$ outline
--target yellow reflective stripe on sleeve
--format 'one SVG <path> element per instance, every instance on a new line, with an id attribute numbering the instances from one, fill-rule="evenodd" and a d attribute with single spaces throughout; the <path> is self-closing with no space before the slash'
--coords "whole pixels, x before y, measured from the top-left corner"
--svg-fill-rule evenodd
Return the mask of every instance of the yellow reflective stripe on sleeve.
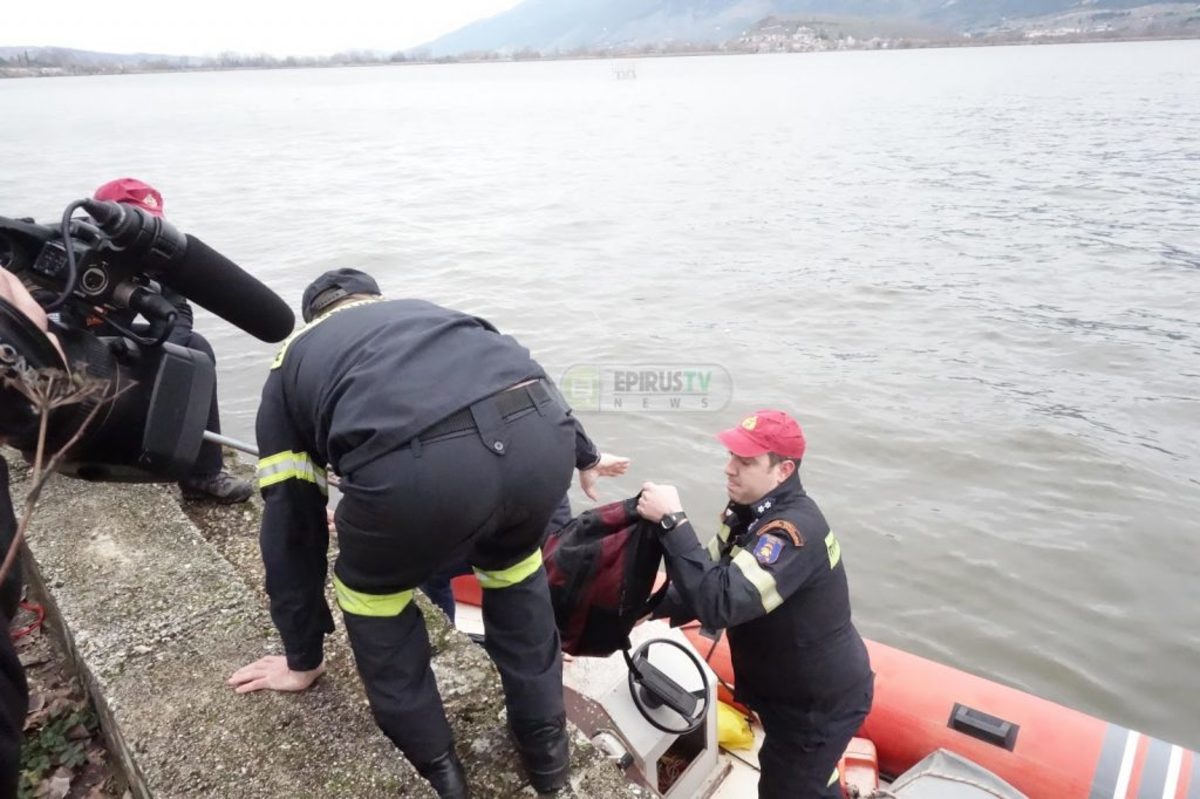
<path id="1" fill-rule="evenodd" d="M 301 480 L 314 483 L 323 494 L 327 494 L 328 489 L 325 468 L 316 465 L 306 453 L 291 451 L 285 451 L 260 459 L 257 470 L 258 484 L 261 489 L 292 479 Z"/>
<path id="2" fill-rule="evenodd" d="M 338 312 L 372 302 L 380 301 L 383 297 L 373 297 L 375 298 L 361 300 L 340 306 L 316 318 L 298 330 L 294 331 L 283 343 L 271 365 L 270 370 L 278 369 L 282 364 L 288 349 L 293 342 L 326 319 Z"/>
<path id="3" fill-rule="evenodd" d="M 719 528 L 717 534 L 709 540 L 706 546 L 711 559 L 715 562 L 720 560 L 722 551 L 728 540 L 730 529 L 727 524 L 722 523 Z"/>
<path id="4" fill-rule="evenodd" d="M 831 570 L 839 563 L 841 554 L 840 549 L 840 544 L 832 531 L 825 537 L 825 543 Z"/>
<path id="5" fill-rule="evenodd" d="M 494 571 L 472 568 L 482 588 L 487 589 L 504 589 L 520 583 L 536 572 L 542 564 L 543 558 L 540 547 L 516 564 L 505 569 Z"/>
<path id="6" fill-rule="evenodd" d="M 839 780 L 840 775 L 837 767 L 835 767 L 833 771 L 832 775 L 827 783 L 827 787 L 829 787 Z"/>
<path id="7" fill-rule="evenodd" d="M 374 617 L 390 617 L 397 616 L 412 602 L 413 590 L 407 590 L 392 594 L 367 594 L 350 589 L 334 575 L 333 581 L 337 603 L 344 612 L 352 615 Z"/>
<path id="8" fill-rule="evenodd" d="M 776 581 L 773 575 L 764 569 L 750 551 L 744 550 L 739 550 L 732 560 L 732 565 L 758 590 L 764 610 L 769 613 L 782 604 L 783 599 L 779 593 Z"/>

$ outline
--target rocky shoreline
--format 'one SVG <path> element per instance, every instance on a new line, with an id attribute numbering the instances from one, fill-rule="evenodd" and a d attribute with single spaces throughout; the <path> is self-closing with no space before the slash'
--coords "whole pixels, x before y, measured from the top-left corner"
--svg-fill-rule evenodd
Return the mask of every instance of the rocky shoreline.
<path id="1" fill-rule="evenodd" d="M 94 484 L 57 477 L 47 486 L 29 533 L 28 581 L 44 592 L 48 625 L 63 632 L 64 649 L 94 703 L 116 771 L 128 781 L 131 797 L 339 797 L 430 796 L 429 788 L 397 753 L 372 722 L 343 631 L 331 635 L 326 644 L 327 672 L 313 688 L 301 694 L 234 695 L 224 681 L 235 668 L 280 646 L 267 614 L 257 539 L 261 501 L 229 506 L 181 502 L 177 490 L 163 486 Z M 435 653 L 433 666 L 474 792 L 487 797 L 532 796 L 507 735 L 498 676 L 481 648 L 446 622 L 445 616 L 419 597 Z M 609 761 L 576 732 L 572 746 L 573 779 L 562 797 L 641 796 Z M 22 496 L 24 473 L 13 468 L 13 495 Z"/>

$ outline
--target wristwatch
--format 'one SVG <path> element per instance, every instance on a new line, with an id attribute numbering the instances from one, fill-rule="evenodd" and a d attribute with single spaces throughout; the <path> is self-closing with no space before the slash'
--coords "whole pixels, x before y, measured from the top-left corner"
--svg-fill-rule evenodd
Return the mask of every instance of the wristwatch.
<path id="1" fill-rule="evenodd" d="M 675 513 L 667 514 L 662 517 L 660 523 L 663 530 L 668 531 L 672 530 L 681 522 L 687 519 L 685 512 L 681 511 Z"/>

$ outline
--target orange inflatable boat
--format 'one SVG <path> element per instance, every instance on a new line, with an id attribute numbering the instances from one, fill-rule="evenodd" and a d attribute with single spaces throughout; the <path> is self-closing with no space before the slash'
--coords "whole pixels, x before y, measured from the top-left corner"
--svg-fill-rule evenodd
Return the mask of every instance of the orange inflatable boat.
<path id="1" fill-rule="evenodd" d="M 859 735 L 874 742 L 881 776 L 900 775 L 939 748 L 952 751 L 984 767 L 1032 799 L 1200 799 L 1200 760 L 1196 753 L 980 677 L 878 643 L 867 641 L 876 678 L 874 706 Z M 726 637 L 715 645 L 693 624 L 682 628 L 690 644 L 724 682 L 732 686 L 734 679 Z M 479 605 L 481 590 L 472 575 L 454 580 L 455 595 L 460 604 Z M 726 688 L 721 687 L 721 700 L 733 701 Z"/>
<path id="2" fill-rule="evenodd" d="M 901 774 L 937 748 L 948 749 L 983 766 L 1031 797 L 1053 799 L 1200 799 L 1200 761 L 1193 752 L 977 676 L 871 641 L 867 643 L 876 677 L 874 706 L 859 735 L 874 742 L 882 775 Z M 720 677 L 732 684 L 733 676 L 726 638 L 713 648 L 712 641 L 700 635 L 697 626 L 689 626 L 684 633 L 701 655 L 709 655 L 709 664 Z"/>

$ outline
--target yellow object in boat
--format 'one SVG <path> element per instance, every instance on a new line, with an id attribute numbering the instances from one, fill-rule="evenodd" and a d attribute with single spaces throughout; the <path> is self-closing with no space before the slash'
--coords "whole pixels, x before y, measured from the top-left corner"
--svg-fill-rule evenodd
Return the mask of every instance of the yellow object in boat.
<path id="1" fill-rule="evenodd" d="M 747 720 L 743 714 L 725 702 L 718 701 L 717 730 L 718 743 L 722 748 L 747 750 L 752 748 L 754 741 L 754 735 Z"/>

